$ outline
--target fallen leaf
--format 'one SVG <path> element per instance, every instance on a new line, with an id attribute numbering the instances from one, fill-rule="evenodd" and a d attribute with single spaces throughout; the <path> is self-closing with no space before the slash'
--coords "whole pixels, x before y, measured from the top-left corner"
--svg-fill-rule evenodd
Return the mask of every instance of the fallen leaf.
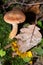
<path id="1" fill-rule="evenodd" d="M 40 12 L 40 7 L 39 9 L 40 5 L 39 4 L 31 6 L 30 10 L 29 9 L 27 10 L 32 11 L 37 14 L 41 13 Z"/>
<path id="2" fill-rule="evenodd" d="M 29 25 L 27 28 L 23 28 L 19 31 L 21 32 L 15 37 L 18 39 L 17 45 L 18 43 L 19 51 L 21 51 L 22 53 L 25 52 L 35 46 L 38 45 L 39 42 L 41 41 L 42 37 L 41 33 L 39 32 L 40 28 L 36 27 L 38 26 L 33 25 Z M 34 26 L 35 26 L 35 30 L 34 27 Z M 32 31 L 34 30 L 34 32 Z M 33 34 L 32 35 L 32 33 L 33 33 Z M 31 39 L 31 37 L 32 37 L 32 38 Z"/>

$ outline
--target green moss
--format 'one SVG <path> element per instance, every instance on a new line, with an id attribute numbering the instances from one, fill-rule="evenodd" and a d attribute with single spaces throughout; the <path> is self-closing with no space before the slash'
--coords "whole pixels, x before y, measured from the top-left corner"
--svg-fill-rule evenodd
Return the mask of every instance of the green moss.
<path id="1" fill-rule="evenodd" d="M 7 24 L 3 19 L 3 15 L 1 13 L 0 15 L 0 42 L 2 47 L 8 44 L 9 32 L 10 34 L 11 29 L 11 25 Z"/>

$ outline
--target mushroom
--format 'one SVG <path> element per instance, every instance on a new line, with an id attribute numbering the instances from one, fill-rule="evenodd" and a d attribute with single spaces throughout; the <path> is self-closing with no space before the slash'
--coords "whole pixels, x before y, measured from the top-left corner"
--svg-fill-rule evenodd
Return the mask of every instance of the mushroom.
<path id="1" fill-rule="evenodd" d="M 25 16 L 23 12 L 19 9 L 16 9 L 12 10 L 8 12 L 4 15 L 4 21 L 10 24 L 12 24 L 13 27 L 11 32 L 9 36 L 10 39 L 12 39 L 16 36 L 18 28 L 18 24 L 21 23 L 23 23 L 24 22 L 26 17 Z"/>

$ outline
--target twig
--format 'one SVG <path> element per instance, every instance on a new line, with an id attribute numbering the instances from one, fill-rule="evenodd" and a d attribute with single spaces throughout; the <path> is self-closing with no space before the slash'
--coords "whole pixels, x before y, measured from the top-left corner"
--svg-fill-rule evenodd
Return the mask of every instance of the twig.
<path id="1" fill-rule="evenodd" d="M 30 42 L 32 42 L 32 40 L 34 33 L 37 22 L 38 17 L 36 17 L 36 20 L 34 25 L 35 25 L 33 30 Z M 42 19 L 39 20 L 43 20 L 43 16 L 43 14 L 39 17 L 41 18 L 42 18 Z"/>
<path id="2" fill-rule="evenodd" d="M 14 52 L 16 51 L 12 52 L 12 57 L 17 56 L 16 52 Z"/>
<path id="3" fill-rule="evenodd" d="M 38 20 L 43 20 L 43 14 L 39 14 L 41 15 L 38 17 Z"/>
<path id="4" fill-rule="evenodd" d="M 31 38 L 30 42 L 31 44 L 32 40 L 34 33 L 37 22 L 37 18 L 36 16 L 36 20 L 34 26 L 34 27 Z"/>
<path id="5" fill-rule="evenodd" d="M 11 44 L 9 44 L 3 48 L 5 49 L 5 50 L 11 47 Z"/>
<path id="6" fill-rule="evenodd" d="M 24 3 L 18 2 L 14 2 L 16 1 L 7 3 L 8 6 L 4 7 L 7 8 L 11 5 L 14 4 L 24 5 L 27 6 L 38 5 L 43 4 L 43 2 L 36 3 L 28 4 L 27 4 L 23 2 Z M 7 4 L 2 5 L 5 6 Z"/>

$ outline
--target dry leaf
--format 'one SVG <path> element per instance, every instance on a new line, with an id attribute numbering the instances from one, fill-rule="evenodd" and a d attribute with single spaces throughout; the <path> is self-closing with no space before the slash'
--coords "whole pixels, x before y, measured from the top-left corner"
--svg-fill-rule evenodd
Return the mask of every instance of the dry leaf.
<path id="1" fill-rule="evenodd" d="M 18 39 L 18 43 L 17 44 L 18 44 L 19 50 L 23 53 L 23 52 L 25 52 L 35 46 L 41 41 L 42 36 L 41 33 L 39 32 L 40 28 L 37 27 L 37 26 L 34 25 L 29 25 L 27 28 L 23 28 L 20 30 L 20 34 L 17 35 L 16 37 Z M 33 32 L 34 26 L 35 26 L 35 29 L 34 32 Z M 32 32 L 33 32 L 33 36 L 32 36 Z M 31 40 L 31 37 L 32 37 L 32 40 Z M 30 41 L 31 41 L 31 42 Z"/>
<path id="2" fill-rule="evenodd" d="M 40 13 L 40 7 L 39 9 L 40 5 L 36 4 L 38 5 L 31 6 L 31 8 L 27 10 L 32 11 L 35 13 L 38 14 Z"/>

